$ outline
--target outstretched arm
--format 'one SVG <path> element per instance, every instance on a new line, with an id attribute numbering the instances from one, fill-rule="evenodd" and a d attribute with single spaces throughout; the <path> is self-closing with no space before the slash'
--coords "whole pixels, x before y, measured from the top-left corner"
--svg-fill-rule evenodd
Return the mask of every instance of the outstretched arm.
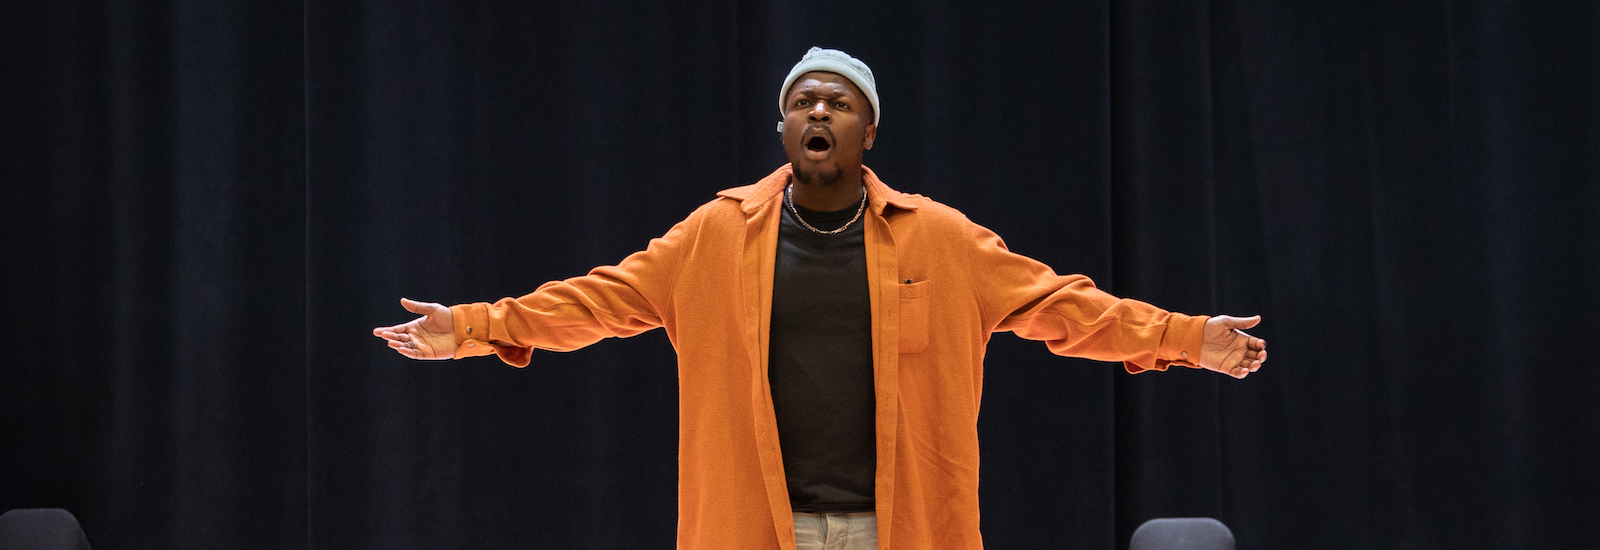
<path id="1" fill-rule="evenodd" d="M 1267 357 L 1264 340 L 1249 335 L 1241 330 L 1256 326 L 1262 318 L 1258 315 L 1247 318 L 1219 316 L 1210 318 L 1204 325 L 1202 339 L 1202 352 L 1198 362 L 1201 367 L 1241 379 L 1260 368 Z"/>
<path id="2" fill-rule="evenodd" d="M 1081 275 L 1059 276 L 1041 262 L 1010 252 L 998 237 L 983 227 L 969 223 L 970 241 L 979 244 L 971 249 L 969 263 L 981 266 L 982 278 L 973 283 L 979 295 L 985 321 L 995 331 L 1012 331 L 1024 338 L 1046 341 L 1054 354 L 1108 361 L 1122 361 L 1130 373 L 1165 369 L 1172 364 L 1209 369 L 1241 379 L 1258 369 L 1266 359 L 1265 341 L 1242 332 L 1259 324 L 1261 317 L 1191 316 L 1166 311 L 1142 301 L 1118 298 L 1097 289 L 1092 281 Z"/>
<path id="3" fill-rule="evenodd" d="M 438 304 L 401 300 L 404 308 L 424 316 L 408 323 L 374 329 L 374 335 L 385 340 L 397 353 L 416 359 L 443 359 L 494 354 L 508 364 L 519 367 L 528 366 L 533 350 L 572 351 L 606 338 L 632 336 L 664 325 L 670 308 L 673 284 L 681 263 L 678 256 L 686 243 L 695 243 L 706 212 L 719 201 L 713 201 L 673 227 L 664 236 L 651 240 L 647 249 L 630 255 L 614 266 L 600 266 L 581 276 L 545 283 L 531 293 L 517 298 L 504 298 L 492 303 L 467 303 L 448 307 Z M 730 213 L 742 216 L 734 205 Z M 744 231 L 742 224 L 732 230 Z"/>
<path id="4" fill-rule="evenodd" d="M 388 327 L 375 328 L 372 334 L 386 341 L 388 346 L 402 355 L 414 359 L 427 359 L 432 360 L 449 359 L 453 357 L 457 347 L 453 326 L 452 310 L 440 304 L 414 301 L 402 297 L 401 304 L 406 310 L 423 316 L 409 322 Z"/>

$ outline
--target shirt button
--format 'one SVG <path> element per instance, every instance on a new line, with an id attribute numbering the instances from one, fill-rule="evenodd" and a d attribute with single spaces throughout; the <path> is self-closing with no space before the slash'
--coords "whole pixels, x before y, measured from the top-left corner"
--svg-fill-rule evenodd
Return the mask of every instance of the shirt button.
<path id="1" fill-rule="evenodd" d="M 473 330 L 473 327 L 469 326 L 465 329 L 466 334 L 472 334 Z"/>
<path id="2" fill-rule="evenodd" d="M 471 342 L 467 343 L 468 348 L 469 347 L 474 347 L 475 345 L 475 343 L 474 342 Z"/>

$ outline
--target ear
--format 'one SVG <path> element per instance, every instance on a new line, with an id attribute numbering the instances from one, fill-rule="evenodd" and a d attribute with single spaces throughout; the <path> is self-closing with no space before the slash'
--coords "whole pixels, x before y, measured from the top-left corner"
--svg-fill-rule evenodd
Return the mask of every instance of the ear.
<path id="1" fill-rule="evenodd" d="M 863 143 L 864 150 L 870 150 L 872 147 L 875 139 L 876 131 L 876 125 L 874 124 L 866 127 Z"/>

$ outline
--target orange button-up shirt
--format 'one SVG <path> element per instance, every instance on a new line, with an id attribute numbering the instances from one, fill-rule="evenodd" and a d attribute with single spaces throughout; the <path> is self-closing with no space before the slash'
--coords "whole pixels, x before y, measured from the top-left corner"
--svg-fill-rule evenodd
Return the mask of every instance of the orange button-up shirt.
<path id="1" fill-rule="evenodd" d="M 924 197 L 890 190 L 868 168 L 864 177 L 869 206 L 863 219 L 872 322 L 876 415 L 876 504 L 880 549 L 979 549 L 979 451 L 977 431 L 985 347 L 994 331 L 1011 331 L 1024 338 L 1044 341 L 1053 353 L 1123 363 L 1129 371 L 1157 370 L 1198 357 L 1205 318 L 1171 313 L 1142 302 L 1108 295 L 1083 275 L 1058 275 L 1042 263 L 1009 251 L 999 237 L 952 209 Z M 792 174 L 787 164 L 754 185 L 729 189 L 616 266 L 600 266 L 584 276 L 546 283 L 523 297 L 452 306 L 460 357 L 496 354 L 509 365 L 527 366 L 533 349 L 572 351 L 607 337 L 626 337 L 664 326 L 678 354 L 679 389 L 679 549 L 795 549 L 793 525 L 767 374 L 770 308 L 782 193 Z"/>

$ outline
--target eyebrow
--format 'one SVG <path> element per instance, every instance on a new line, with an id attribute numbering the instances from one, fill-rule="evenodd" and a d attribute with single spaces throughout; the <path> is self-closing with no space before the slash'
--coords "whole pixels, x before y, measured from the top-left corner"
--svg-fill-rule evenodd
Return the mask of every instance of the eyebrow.
<path id="1" fill-rule="evenodd" d="M 791 100 L 795 99 L 793 95 L 815 96 L 835 99 L 848 96 L 854 98 L 854 94 L 846 87 L 841 85 L 827 86 L 826 85 L 814 86 L 807 88 L 796 88 L 791 95 Z"/>

